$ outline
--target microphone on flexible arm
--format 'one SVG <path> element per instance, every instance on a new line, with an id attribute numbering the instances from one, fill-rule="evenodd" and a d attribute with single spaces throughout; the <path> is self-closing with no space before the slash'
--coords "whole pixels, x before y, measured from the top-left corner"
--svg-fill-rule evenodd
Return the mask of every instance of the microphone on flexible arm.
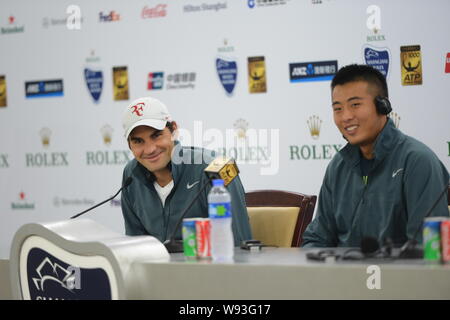
<path id="1" fill-rule="evenodd" d="M 393 245 L 390 239 L 387 239 L 383 247 L 380 248 L 379 244 L 376 238 L 370 237 L 363 237 L 361 241 L 361 253 L 366 257 L 375 257 L 377 254 L 382 253 L 382 258 L 391 257 L 391 253 Z M 416 238 L 421 229 L 422 225 L 421 224 L 416 231 L 411 239 L 407 240 L 401 248 L 397 258 L 408 259 L 419 259 L 423 257 L 423 249 L 416 247 L 417 243 Z M 448 183 L 444 189 L 439 195 L 439 196 L 430 209 L 426 214 L 423 219 L 425 219 L 430 216 L 432 212 L 448 189 Z"/>
<path id="2" fill-rule="evenodd" d="M 116 194 L 100 203 L 95 205 L 94 206 L 83 211 L 69 218 L 72 219 L 76 218 L 84 214 L 101 205 L 115 198 L 123 189 L 127 187 L 132 183 L 133 179 L 131 176 L 127 178 L 120 189 L 118 190 Z"/>
<path id="3" fill-rule="evenodd" d="M 204 170 L 204 171 L 207 176 L 207 180 L 201 187 L 197 194 L 193 198 L 187 207 L 183 210 L 181 215 L 176 224 L 169 238 L 163 243 L 168 251 L 170 253 L 174 253 L 183 252 L 183 240 L 176 240 L 175 236 L 180 225 L 183 219 L 192 206 L 207 186 L 214 179 L 220 179 L 224 180 L 224 186 L 227 186 L 232 180 L 238 176 L 239 170 L 233 158 L 228 158 L 220 156 L 214 159 Z"/>
<path id="4" fill-rule="evenodd" d="M 398 256 L 399 258 L 408 259 L 415 259 L 422 258 L 423 256 L 423 249 L 418 248 L 416 247 L 417 243 L 416 238 L 423 224 L 418 226 L 420 227 L 416 230 L 416 231 L 411 239 L 407 240 L 405 244 L 401 247 L 400 252 Z M 449 183 L 448 185 L 448 181 L 445 187 L 431 208 L 424 217 L 424 219 L 430 216 L 431 213 L 437 205 L 445 193 L 449 192 L 448 191 Z"/>

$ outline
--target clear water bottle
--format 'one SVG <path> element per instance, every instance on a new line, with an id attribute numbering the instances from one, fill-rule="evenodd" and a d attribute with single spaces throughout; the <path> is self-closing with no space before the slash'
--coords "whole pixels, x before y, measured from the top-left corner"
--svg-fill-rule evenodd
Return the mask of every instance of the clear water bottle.
<path id="1" fill-rule="evenodd" d="M 224 262 L 233 260 L 234 246 L 234 240 L 232 228 L 231 197 L 229 193 L 224 186 L 224 182 L 220 179 L 213 180 L 213 186 L 208 195 L 209 213 L 211 228 L 211 254 L 214 261 L 222 261 Z"/>

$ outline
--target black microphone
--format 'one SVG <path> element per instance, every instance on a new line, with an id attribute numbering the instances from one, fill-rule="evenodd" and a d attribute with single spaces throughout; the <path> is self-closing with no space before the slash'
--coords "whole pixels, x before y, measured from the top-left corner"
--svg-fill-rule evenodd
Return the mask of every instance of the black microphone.
<path id="1" fill-rule="evenodd" d="M 391 257 L 392 250 L 393 244 L 391 239 L 387 238 L 384 243 L 383 246 L 380 247 L 379 243 L 376 238 L 372 237 L 363 237 L 361 241 L 361 247 L 360 249 L 365 258 L 376 257 L 378 257 L 381 253 L 381 257 L 384 258 Z"/>
<path id="2" fill-rule="evenodd" d="M 416 259 L 423 258 L 423 249 L 418 248 L 416 247 L 417 243 L 416 238 L 418 234 L 422 228 L 422 225 L 419 225 L 419 227 L 414 234 L 412 238 L 405 242 L 405 243 L 401 248 L 398 258 L 407 259 Z M 448 182 L 445 187 L 442 191 L 437 199 L 431 208 L 424 217 L 424 219 L 430 216 L 431 213 L 440 201 L 444 194 L 448 192 Z"/>
<path id="3" fill-rule="evenodd" d="M 86 210 L 71 217 L 69 218 L 72 219 L 76 218 L 78 217 L 99 206 L 115 198 L 123 189 L 127 187 L 131 184 L 133 180 L 132 177 L 128 177 L 125 181 L 123 185 L 117 192 L 115 195 L 98 204 L 97 204 L 90 208 Z"/>
<path id="4" fill-rule="evenodd" d="M 183 252 L 183 240 L 176 240 L 175 236 L 180 225 L 183 219 L 186 215 L 189 210 L 195 202 L 199 197 L 206 187 L 213 179 L 220 179 L 224 180 L 224 186 L 226 186 L 238 175 L 239 171 L 235 162 L 233 158 L 218 157 L 212 161 L 204 171 L 207 176 L 207 181 L 203 184 L 198 192 L 192 199 L 188 206 L 184 209 L 174 228 L 172 233 L 168 240 L 164 241 L 163 245 L 164 244 L 169 253 L 174 253 Z"/>
<path id="5" fill-rule="evenodd" d="M 372 237 L 363 237 L 361 241 L 361 251 L 364 255 L 365 256 L 372 256 L 376 254 L 380 249 L 379 243 L 378 243 L 377 239 L 376 239 Z"/>
<path id="6" fill-rule="evenodd" d="M 385 245 L 380 248 L 379 244 L 376 238 L 370 237 L 363 237 L 361 241 L 361 253 L 366 257 L 373 257 L 382 252 L 383 257 L 390 257 L 391 255 L 393 245 L 391 240 L 387 238 Z M 409 259 L 419 259 L 423 257 L 423 250 L 416 247 L 417 243 L 415 239 L 421 229 L 420 225 L 411 239 L 410 239 L 402 246 L 398 255 L 398 258 Z M 437 199 L 431 208 L 424 217 L 424 219 L 430 216 L 431 213 L 437 205 L 445 193 L 448 189 L 448 185 L 446 185 L 444 190 L 442 191 Z"/>

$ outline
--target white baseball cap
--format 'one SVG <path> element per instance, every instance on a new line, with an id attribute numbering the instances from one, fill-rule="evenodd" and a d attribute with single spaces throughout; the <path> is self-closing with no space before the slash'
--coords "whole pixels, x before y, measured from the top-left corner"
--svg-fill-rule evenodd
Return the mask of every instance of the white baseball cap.
<path id="1" fill-rule="evenodd" d="M 163 130 L 168 122 L 172 121 L 171 117 L 165 105 L 157 99 L 150 97 L 144 97 L 135 100 L 127 106 L 123 114 L 122 120 L 125 133 L 125 138 L 127 139 L 132 130 L 138 126 L 144 125 L 152 127 L 158 130 Z"/>

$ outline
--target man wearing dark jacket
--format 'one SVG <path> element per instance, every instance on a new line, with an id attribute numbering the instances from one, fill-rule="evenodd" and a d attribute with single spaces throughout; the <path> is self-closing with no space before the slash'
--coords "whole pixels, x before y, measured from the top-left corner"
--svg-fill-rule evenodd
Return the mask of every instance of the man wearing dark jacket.
<path id="1" fill-rule="evenodd" d="M 449 181 L 448 171 L 433 152 L 424 144 L 400 132 L 388 116 L 391 110 L 386 81 L 383 75 L 377 70 L 365 65 L 349 65 L 339 70 L 332 82 L 332 106 L 335 124 L 348 143 L 332 160 L 327 168 L 321 189 L 315 218 L 307 228 L 303 236 L 303 247 L 359 247 L 363 237 L 374 237 L 382 244 L 389 239 L 395 244 L 401 245 L 413 237 L 415 233 L 422 225 L 424 217 Z M 449 216 L 446 196 L 441 200 L 430 215 L 434 216 Z M 421 232 L 415 240 L 421 241 Z"/>
<path id="2" fill-rule="evenodd" d="M 123 174 L 123 182 L 129 177 L 133 177 L 133 183 L 122 191 L 121 205 L 125 223 L 125 230 L 127 235 L 151 235 L 163 242 L 170 237 L 183 211 L 207 180 L 204 170 L 213 159 L 213 152 L 204 149 L 192 147 L 182 147 L 179 142 L 175 140 L 177 125 L 172 119 L 165 105 L 157 99 L 147 97 L 135 100 L 126 108 L 123 114 L 123 126 L 125 130 L 125 137 L 135 158 L 126 165 Z M 241 241 L 251 239 L 251 232 L 245 202 L 245 192 L 238 176 L 226 187 L 231 195 L 232 227 L 235 241 L 235 245 L 239 245 Z M 186 214 L 186 218 L 195 217 L 208 217 L 207 195 L 212 186 L 208 186 Z M 176 230 L 176 238 L 181 239 L 181 230 Z"/>

